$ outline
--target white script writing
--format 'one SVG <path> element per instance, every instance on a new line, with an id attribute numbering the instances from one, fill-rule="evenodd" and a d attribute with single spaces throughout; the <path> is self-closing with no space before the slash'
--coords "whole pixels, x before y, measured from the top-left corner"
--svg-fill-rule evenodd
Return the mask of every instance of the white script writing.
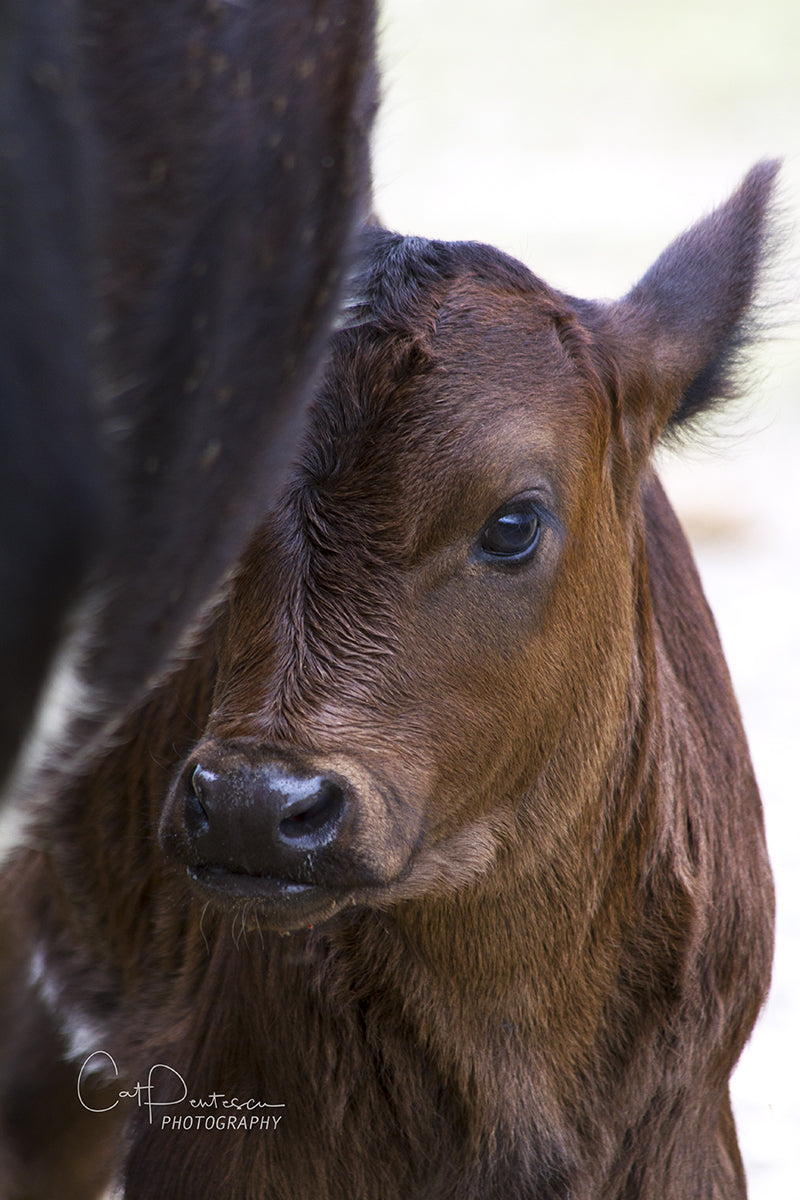
<path id="1" fill-rule="evenodd" d="M 127 1089 L 119 1091 L 113 1103 L 100 1108 L 91 1106 L 84 1097 L 85 1078 L 91 1072 L 101 1070 L 107 1071 L 109 1063 L 115 1077 L 120 1076 L 113 1056 L 105 1051 L 95 1051 L 85 1059 L 80 1069 L 77 1082 L 77 1092 L 80 1103 L 88 1111 L 98 1113 L 111 1111 L 123 1100 L 134 1100 L 138 1107 L 147 1109 L 149 1122 L 153 1124 L 154 1112 L 186 1103 L 191 1109 L 217 1112 L 218 1116 L 161 1116 L 161 1128 L 230 1129 L 276 1128 L 282 1114 L 273 1112 L 248 1117 L 243 1114 L 286 1108 L 284 1104 L 275 1104 L 253 1099 L 242 1099 L 219 1092 L 212 1092 L 201 1098 L 190 1098 L 187 1084 L 179 1072 L 167 1064 L 159 1063 L 150 1067 L 146 1080 L 137 1082 Z M 156 1091 L 161 1095 L 169 1095 L 168 1099 L 156 1098 Z"/>

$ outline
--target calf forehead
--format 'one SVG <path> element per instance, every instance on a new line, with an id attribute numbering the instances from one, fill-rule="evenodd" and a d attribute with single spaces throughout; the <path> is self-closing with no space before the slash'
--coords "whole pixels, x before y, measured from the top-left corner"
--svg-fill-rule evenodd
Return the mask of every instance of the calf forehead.
<path id="1" fill-rule="evenodd" d="M 433 346 L 436 366 L 432 382 L 435 391 L 433 409 L 440 422 L 453 433 L 453 442 L 462 452 L 467 465 L 486 458 L 495 472 L 506 468 L 513 473 L 519 461 L 534 459 L 566 482 L 575 472 L 579 451 L 587 452 L 597 431 L 597 399 L 563 345 L 549 305 L 541 303 L 535 292 L 519 295 L 496 294 L 467 282 L 454 290 L 440 309 Z"/>
<path id="2" fill-rule="evenodd" d="M 331 514 L 360 507 L 378 516 L 383 529 L 396 517 L 410 537 L 422 536 L 430 523 L 447 524 L 455 506 L 461 519 L 482 521 L 493 509 L 518 492 L 545 483 L 566 513 L 603 456 L 605 431 L 599 402 L 560 339 L 549 302 L 544 304 L 535 289 L 502 289 L 487 282 L 463 276 L 448 285 L 434 305 L 405 331 L 351 333 L 338 349 L 317 409 L 302 478 L 305 485 L 321 495 Z"/>

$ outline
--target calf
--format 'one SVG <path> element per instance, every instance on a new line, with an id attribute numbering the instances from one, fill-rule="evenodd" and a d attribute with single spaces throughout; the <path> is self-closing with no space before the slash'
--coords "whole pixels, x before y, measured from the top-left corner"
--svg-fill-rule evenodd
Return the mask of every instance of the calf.
<path id="1" fill-rule="evenodd" d="M 16 1023 L 2 1076 L 6 1196 L 88 1196 L 116 1171 L 127 1198 L 303 1200 L 556 1200 L 729 1200 L 746 1195 L 727 1082 L 768 989 L 773 897 L 757 791 L 723 655 L 686 542 L 649 462 L 656 441 L 729 393 L 760 263 L 774 164 L 761 164 L 724 206 L 674 243 L 621 302 L 601 305 L 562 296 L 495 249 L 369 232 L 349 327 L 338 334 L 291 485 L 242 560 L 225 612 L 183 667 L 142 709 L 115 750 L 41 818 L 7 873 L 6 892 L 20 946 L 9 955 L 6 1023 Z"/>

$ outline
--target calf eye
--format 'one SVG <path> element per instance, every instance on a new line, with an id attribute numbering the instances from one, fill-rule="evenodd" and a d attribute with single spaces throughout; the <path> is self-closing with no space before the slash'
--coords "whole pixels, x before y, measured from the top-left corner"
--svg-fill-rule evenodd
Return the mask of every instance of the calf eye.
<path id="1" fill-rule="evenodd" d="M 481 554 L 509 565 L 525 562 L 535 549 L 540 538 L 542 523 L 538 512 L 530 500 L 520 499 L 509 503 L 499 510 L 487 523 L 479 536 L 478 545 Z"/>

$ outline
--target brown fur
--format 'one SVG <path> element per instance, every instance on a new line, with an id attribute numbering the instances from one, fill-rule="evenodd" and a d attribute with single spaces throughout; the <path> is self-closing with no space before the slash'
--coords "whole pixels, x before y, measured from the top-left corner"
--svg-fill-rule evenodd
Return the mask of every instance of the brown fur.
<path id="1" fill-rule="evenodd" d="M 647 458 L 663 428 L 715 400 L 752 295 L 774 165 L 757 167 L 730 202 L 667 252 L 637 290 L 614 306 L 590 305 L 556 294 L 520 266 L 485 247 L 421 242 L 372 231 L 352 327 L 339 334 L 293 482 L 243 560 L 215 635 L 141 710 L 114 751 L 33 827 L 49 849 L 20 852 L 5 885 L 21 945 L 34 946 L 37 986 L 9 984 L 9 1005 L 23 992 L 34 1029 L 61 1020 L 75 1067 L 94 1049 L 112 1053 L 126 1091 L 158 1062 L 178 1070 L 195 1098 L 217 1093 L 286 1104 L 279 1126 L 268 1133 L 166 1130 L 130 1101 L 118 1107 L 118 1141 L 74 1101 L 70 1117 L 76 1160 L 115 1153 L 127 1197 L 353 1200 L 701 1200 L 745 1196 L 727 1081 L 767 991 L 771 961 L 772 891 L 757 790 L 719 641 L 686 542 Z M 269 825 L 278 779 L 321 779 L 340 804 L 306 857 L 292 858 Z M 486 557 L 479 534 L 509 498 L 534 492 L 543 518 L 539 543 L 522 565 Z M 51 1087 L 46 1073 L 29 1082 L 25 1120 L 10 1128 L 8 1099 L 27 1060 L 19 1050 L 4 1070 L 7 1177 L 25 1181 L 24 1153 Z M 59 1196 L 86 1195 L 52 1152 Z M 263 865 L 279 852 L 289 865 L 277 881 Z M 4 1196 L 55 1194 L 19 1181 Z M 737 276 L 743 258 L 751 262 L 748 288 Z"/>

